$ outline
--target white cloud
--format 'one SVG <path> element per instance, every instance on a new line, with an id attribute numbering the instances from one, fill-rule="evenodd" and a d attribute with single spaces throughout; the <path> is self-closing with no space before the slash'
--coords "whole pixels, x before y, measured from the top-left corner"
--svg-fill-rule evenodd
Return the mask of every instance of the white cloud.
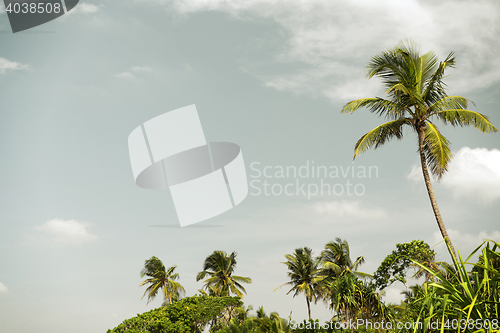
<path id="1" fill-rule="evenodd" d="M 455 247 L 459 250 L 462 257 L 465 260 L 469 254 L 485 240 L 489 239 L 500 243 L 500 231 L 495 230 L 490 232 L 482 231 L 478 232 L 478 234 L 471 234 L 451 229 L 448 229 L 448 234 Z M 442 249 L 446 249 L 443 240 L 442 236 L 438 230 L 433 234 L 431 243 L 429 245 L 433 246 L 434 245 L 440 243 L 439 246 Z"/>
<path id="2" fill-rule="evenodd" d="M 6 58 L 0 57 L 0 74 L 4 74 L 8 71 L 19 70 L 23 70 L 28 68 L 28 66 L 14 61 L 10 61 Z"/>
<path id="3" fill-rule="evenodd" d="M 135 72 L 148 72 L 152 70 L 153 69 L 149 66 L 135 66 L 131 67 L 131 70 Z"/>
<path id="4" fill-rule="evenodd" d="M 440 184 L 449 189 L 452 193 L 453 197 L 457 199 L 462 198 L 468 199 L 485 204 L 488 204 L 500 198 L 500 150 L 496 149 L 489 150 L 485 148 L 476 148 L 462 147 L 454 156 L 449 166 L 449 170 L 441 179 Z M 413 182 L 423 182 L 423 177 L 420 165 L 414 165 L 406 178 Z"/>
<path id="5" fill-rule="evenodd" d="M 9 291 L 8 287 L 6 285 L 1 282 L 0 283 L 0 297 L 3 294 L 7 294 Z"/>
<path id="6" fill-rule="evenodd" d="M 123 79 L 135 79 L 136 77 L 135 75 L 129 72 L 124 72 L 114 75 L 115 77 Z"/>
<path id="7" fill-rule="evenodd" d="M 99 11 L 103 5 L 99 5 L 99 6 L 93 4 L 85 3 L 80 3 L 67 13 L 69 15 L 80 14 L 90 14 L 95 13 Z"/>
<path id="8" fill-rule="evenodd" d="M 382 219 L 387 217 L 387 213 L 383 210 L 379 208 L 374 208 L 368 207 L 364 204 L 359 201 L 349 201 L 345 200 L 339 201 L 334 200 L 330 201 L 323 201 L 312 204 L 313 209 L 317 214 L 322 215 L 332 215 L 338 217 L 350 217 L 366 219 Z"/>
<path id="9" fill-rule="evenodd" d="M 133 66 L 127 71 L 123 72 L 113 75 L 118 78 L 130 80 L 133 79 L 137 79 L 139 74 L 152 71 L 152 68 L 149 66 Z"/>
<path id="10" fill-rule="evenodd" d="M 287 63 L 300 63 L 304 65 L 299 71 L 296 67 L 285 74 L 261 77 L 267 86 L 282 90 L 325 96 L 330 99 L 347 99 L 368 96 L 376 91 L 375 86 L 364 78 L 364 66 L 370 58 L 388 47 L 392 47 L 400 40 L 409 38 L 420 44 L 422 51 L 435 50 L 443 59 L 451 50 L 458 51 L 458 70 L 447 80 L 451 89 L 458 93 L 490 86 L 500 80 L 500 69 L 497 65 L 500 52 L 500 44 L 496 42 L 500 29 L 500 14 L 495 0 L 481 0 L 473 2 L 448 0 L 437 3 L 426 0 L 385 0 L 381 1 L 357 0 L 330 1 L 326 0 L 292 0 L 288 1 L 270 0 L 246 0 L 240 1 L 218 0 L 145 0 L 172 6 L 183 15 L 200 11 L 221 11 L 238 18 L 247 19 L 254 17 L 272 19 L 283 27 L 288 37 L 284 50 L 275 60 Z M 419 20 L 409 20 L 402 13 L 411 13 Z"/>
<path id="11" fill-rule="evenodd" d="M 478 148 L 472 149 L 468 147 L 462 147 L 455 155 L 450 165 L 448 173 L 442 179 L 442 184 L 452 192 L 454 197 L 459 198 L 461 197 L 485 203 L 489 203 L 500 198 L 500 150 L 496 149 L 489 150 L 485 148 Z"/>
<path id="12" fill-rule="evenodd" d="M 57 218 L 50 220 L 40 226 L 35 226 L 33 229 L 33 234 L 28 235 L 29 240 L 36 240 L 58 244 L 63 244 L 80 245 L 86 242 L 92 242 L 97 240 L 98 236 L 89 233 L 88 228 L 90 224 L 84 221 L 70 220 L 64 220 Z"/>
<path id="13" fill-rule="evenodd" d="M 417 183 L 421 182 L 424 180 L 421 167 L 419 164 L 414 164 L 416 165 L 413 165 L 411 170 L 406 176 L 409 181 Z"/>

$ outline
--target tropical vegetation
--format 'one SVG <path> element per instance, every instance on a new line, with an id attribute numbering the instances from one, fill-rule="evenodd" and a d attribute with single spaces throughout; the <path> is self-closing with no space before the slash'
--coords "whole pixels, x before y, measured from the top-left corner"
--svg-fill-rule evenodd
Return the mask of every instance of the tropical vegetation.
<path id="1" fill-rule="evenodd" d="M 472 126 L 485 133 L 498 132 L 486 116 L 468 109 L 469 100 L 461 96 L 447 95 L 444 72 L 456 64 L 452 52 L 441 63 L 432 51 L 421 56 L 413 43 L 405 42 L 372 58 L 368 65 L 368 78 L 378 76 L 385 85 L 387 98 L 363 98 L 347 103 L 341 112 L 351 113 L 363 107 L 390 120 L 362 136 L 355 145 L 354 158 L 371 148 L 377 148 L 395 138 L 402 139 L 404 127 L 416 133 L 422 173 L 436 221 L 452 259 L 452 263 L 436 261 L 436 254 L 430 245 L 419 239 L 397 244 L 372 274 L 360 270 L 365 261 L 364 255 L 352 259 L 348 242 L 338 237 L 324 245 L 323 249 L 316 257 L 310 247 L 296 247 L 291 254 L 284 254 L 284 283 L 276 288 L 287 287 L 287 295 L 305 297 L 306 308 L 300 316 L 309 318 L 298 323 L 292 317 L 292 313 L 285 319 L 275 312 L 267 314 L 261 306 L 252 315 L 253 307 L 243 303 L 242 298 L 246 291 L 243 285 L 253 282 L 250 277 L 235 275 L 237 252 L 215 251 L 204 259 L 202 271 L 197 274 L 196 281 L 202 281 L 203 286 L 198 295 L 183 298 L 185 290 L 179 282 L 180 276 L 175 272 L 176 264 L 167 268 L 156 256 L 146 260 L 140 277 L 148 276 L 140 285 L 148 285 L 143 297 L 147 295 L 149 304 L 161 291 L 163 295 L 163 306 L 126 320 L 108 333 L 148 333 L 199 332 L 224 333 L 357 332 L 425 333 L 429 332 L 484 333 L 500 332 L 500 243 L 493 240 L 485 240 L 464 259 L 450 240 L 438 207 L 430 179 L 430 173 L 438 179 L 445 175 L 452 157 L 450 143 L 440 132 L 435 123 L 436 119 L 453 126 Z M 404 298 L 399 304 L 386 303 L 383 299 L 386 289 L 394 283 L 401 283 L 406 289 L 401 293 Z M 330 310 L 331 319 L 323 323 L 312 317 L 311 308 L 312 303 L 325 306 Z"/>
<path id="2" fill-rule="evenodd" d="M 324 249 L 316 258 L 309 247 L 296 248 L 293 254 L 286 254 L 284 263 L 288 271 L 288 281 L 282 285 L 290 287 L 288 294 L 295 296 L 301 294 L 306 297 L 308 321 L 296 322 L 290 315 L 285 319 L 275 312 L 269 314 L 261 307 L 252 315 L 253 306 L 244 306 L 240 296 L 229 296 L 225 294 L 231 288 L 213 287 L 214 295 L 205 294 L 182 298 L 179 293 L 160 307 L 126 320 L 108 333 L 137 332 L 162 333 L 167 332 L 201 332 L 205 330 L 221 333 L 247 332 L 252 333 L 274 332 L 278 333 L 297 332 L 380 332 L 376 324 L 385 323 L 384 329 L 388 332 L 442 332 L 491 333 L 500 331 L 500 244 L 491 240 L 483 242 L 464 260 L 459 252 L 458 270 L 452 265 L 442 262 L 435 262 L 435 253 L 428 244 L 420 240 L 397 244 L 394 249 L 383 261 L 373 275 L 358 271 L 363 257 L 351 260 L 348 242 L 338 238 L 326 244 Z M 400 282 L 405 285 L 404 300 L 399 304 L 388 304 L 383 301 L 384 290 L 393 282 Z M 312 318 L 310 308 L 312 302 L 323 304 L 331 310 L 332 320 L 322 323 Z M 165 272 L 157 257 L 146 260 L 142 273 L 146 271 L 155 279 L 153 272 Z M 154 281 L 148 288 L 152 291 L 158 283 Z M 409 280 L 410 269 L 414 271 L 413 280 Z M 408 285 L 409 281 L 418 282 L 414 285 Z M 213 253 L 225 254 L 221 250 Z"/>

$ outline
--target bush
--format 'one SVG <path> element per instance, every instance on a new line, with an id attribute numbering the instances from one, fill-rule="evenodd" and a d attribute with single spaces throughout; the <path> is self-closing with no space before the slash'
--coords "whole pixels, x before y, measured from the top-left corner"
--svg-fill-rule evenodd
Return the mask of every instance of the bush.
<path id="1" fill-rule="evenodd" d="M 191 333 L 195 333 L 202 332 L 206 325 L 217 326 L 222 322 L 230 319 L 230 314 L 234 308 L 242 304 L 241 300 L 237 297 L 214 297 L 205 295 L 188 297 L 167 306 L 151 310 L 124 321 L 115 328 L 107 331 L 107 333 L 120 333 L 124 332 L 131 333 L 178 333 L 182 332 Z"/>

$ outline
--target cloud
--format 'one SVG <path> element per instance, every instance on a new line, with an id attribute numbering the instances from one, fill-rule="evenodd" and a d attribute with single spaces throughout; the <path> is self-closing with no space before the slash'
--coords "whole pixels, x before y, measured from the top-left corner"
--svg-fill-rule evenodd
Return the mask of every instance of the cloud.
<path id="1" fill-rule="evenodd" d="M 413 164 L 411 171 L 407 174 L 406 178 L 410 181 L 413 182 L 418 183 L 424 180 L 421 167 L 419 164 L 415 164 L 414 166 Z"/>
<path id="2" fill-rule="evenodd" d="M 57 244 L 70 245 L 80 245 L 84 243 L 96 241 L 98 237 L 92 234 L 87 230 L 90 225 L 89 222 L 73 220 L 64 220 L 55 218 L 39 226 L 33 227 L 33 234 L 28 235 L 28 240 L 35 240 Z"/>
<path id="3" fill-rule="evenodd" d="M 448 234 L 454 245 L 460 252 L 462 256 L 465 260 L 470 253 L 485 240 L 489 239 L 500 243 L 500 231 L 495 230 L 487 232 L 483 230 L 477 233 L 479 234 L 471 234 L 463 232 L 458 231 L 453 229 L 448 229 Z M 439 247 L 445 249 L 445 244 L 444 244 L 442 236 L 439 231 L 433 232 L 432 239 L 430 245 L 432 246 L 439 243 Z"/>
<path id="4" fill-rule="evenodd" d="M 468 199 L 485 204 L 488 204 L 500 198 L 500 150 L 496 149 L 489 150 L 485 148 L 476 148 L 462 147 L 454 156 L 449 166 L 449 170 L 441 179 L 440 184 L 451 191 L 454 198 L 458 199 L 463 198 Z M 406 178 L 413 182 L 419 182 L 423 181 L 423 177 L 420 165 L 414 165 Z"/>
<path id="5" fill-rule="evenodd" d="M 135 72 L 148 72 L 152 70 L 153 69 L 149 66 L 135 66 L 131 67 L 131 70 Z"/>
<path id="6" fill-rule="evenodd" d="M 330 201 L 323 201 L 312 204 L 313 209 L 317 214 L 322 215 L 332 215 L 338 217 L 350 217 L 366 219 L 382 219 L 387 217 L 387 213 L 383 210 L 378 208 L 374 208 L 368 207 L 363 204 L 359 201 L 349 201 L 345 200 L 339 201 L 334 200 Z"/>
<path id="7" fill-rule="evenodd" d="M 149 66 L 133 66 L 127 71 L 123 72 L 113 75 L 116 77 L 121 79 L 125 79 L 129 80 L 133 79 L 137 79 L 139 74 L 149 72 L 153 69 Z"/>
<path id="8" fill-rule="evenodd" d="M 90 14 L 95 13 L 99 11 L 103 5 L 99 5 L 99 6 L 93 4 L 85 3 L 80 3 L 70 11 L 67 14 L 69 15 L 80 14 Z"/>
<path id="9" fill-rule="evenodd" d="M 448 173 L 442 178 L 442 185 L 452 191 L 454 197 L 459 198 L 461 197 L 485 203 L 489 203 L 500 198 L 500 150 L 496 149 L 489 150 L 485 148 L 478 148 L 472 149 L 468 147 L 462 147 L 455 155 L 450 165 Z"/>
<path id="10" fill-rule="evenodd" d="M 6 58 L 0 57 L 0 74 L 4 74 L 8 71 L 21 70 L 27 69 L 28 67 L 29 66 L 14 61 L 10 61 Z"/>
<path id="11" fill-rule="evenodd" d="M 366 80 L 364 76 L 364 67 L 370 58 L 403 39 L 409 38 L 421 45 L 422 51 L 435 50 L 442 59 L 452 50 L 457 51 L 458 69 L 447 81 L 451 89 L 458 93 L 488 87 L 500 81 L 500 69 L 497 65 L 500 52 L 500 44 L 496 42 L 500 29 L 500 13 L 496 0 L 481 0 L 473 2 L 447 0 L 437 3 L 426 0 L 384 0 L 375 2 L 367 0 L 348 1 L 300 0 L 281 1 L 277 0 L 250 0 L 240 1 L 218 0 L 145 0 L 170 6 L 183 14 L 204 11 L 219 11 L 240 19 L 265 18 L 277 22 L 285 31 L 287 40 L 282 52 L 276 55 L 275 62 L 303 65 L 293 66 L 285 73 L 274 75 L 261 75 L 254 73 L 262 79 L 265 85 L 280 90 L 324 96 L 332 100 L 369 96 L 377 91 L 379 86 Z M 409 20 L 402 13 L 410 13 L 419 20 Z"/>
<path id="12" fill-rule="evenodd" d="M 124 72 L 114 75 L 115 77 L 123 79 L 135 79 L 136 77 L 135 75 L 129 72 Z"/>
<path id="13" fill-rule="evenodd" d="M 3 294 L 7 294 L 9 291 L 8 287 L 6 285 L 1 282 L 0 283 L 0 297 Z"/>

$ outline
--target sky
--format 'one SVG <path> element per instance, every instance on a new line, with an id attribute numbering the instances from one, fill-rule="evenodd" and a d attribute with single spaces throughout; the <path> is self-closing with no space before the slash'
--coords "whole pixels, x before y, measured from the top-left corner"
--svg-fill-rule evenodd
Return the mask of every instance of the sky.
<path id="1" fill-rule="evenodd" d="M 458 63 L 446 79 L 450 94 L 463 95 L 476 103 L 471 109 L 486 114 L 497 128 L 500 124 L 499 102 L 500 4 L 496 1 L 386 1 L 152 0 L 81 2 L 70 13 L 43 25 L 13 35 L 3 6 L 0 15 L 0 325 L 2 333 L 104 332 L 126 319 L 161 305 L 161 297 L 146 305 L 139 273 L 146 259 L 156 255 L 168 267 L 175 265 L 188 295 L 194 295 L 204 284 L 195 280 L 205 258 L 215 250 L 238 253 L 236 274 L 253 278 L 243 302 L 299 320 L 308 316 L 304 297 L 286 295 L 286 288 L 273 291 L 287 280 L 284 255 L 307 245 L 318 256 L 326 243 L 339 237 L 349 242 L 352 259 L 363 255 L 367 261 L 359 269 L 372 274 L 396 244 L 422 238 L 438 252 L 438 260 L 449 260 L 434 218 L 419 167 L 415 133 L 405 132 L 405 138 L 351 160 L 356 140 L 384 120 L 364 110 L 345 116 L 339 110 L 351 99 L 384 95 L 380 81 L 365 78 L 365 67 L 370 58 L 406 39 L 412 39 L 424 53 L 432 49 L 442 60 L 453 50 Z M 126 140 L 133 129 L 155 116 L 195 103 L 208 141 L 234 142 L 241 147 L 250 187 L 249 196 L 233 210 L 190 227 L 180 228 L 169 190 L 144 190 L 134 183 Z M 433 180 L 437 200 L 452 241 L 462 254 L 468 254 L 485 239 L 500 240 L 500 134 L 485 135 L 474 129 L 439 125 L 443 133 L 452 143 L 453 160 L 448 173 L 439 181 Z M 279 177 L 279 167 L 310 169 L 321 165 L 339 173 L 323 181 L 339 190 L 335 193 L 314 193 L 322 180 L 318 177 Z M 393 284 L 383 297 L 386 302 L 399 302 L 404 285 Z M 323 321 L 332 317 L 324 303 L 312 306 L 312 315 Z M 277 192 L 286 185 L 311 187 L 308 196 L 298 191 L 288 196 Z M 276 191 L 265 193 L 264 180 Z"/>

